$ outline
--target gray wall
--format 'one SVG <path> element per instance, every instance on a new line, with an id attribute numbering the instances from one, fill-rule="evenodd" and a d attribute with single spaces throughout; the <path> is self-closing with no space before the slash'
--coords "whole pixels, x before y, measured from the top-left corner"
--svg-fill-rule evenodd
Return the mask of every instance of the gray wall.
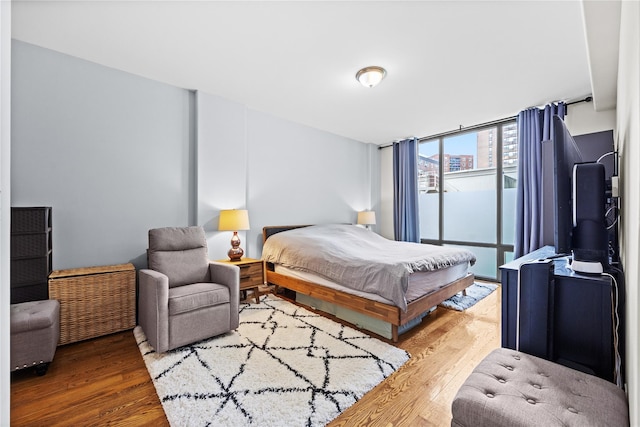
<path id="1" fill-rule="evenodd" d="M 247 162 L 246 158 L 247 154 L 245 106 L 197 91 L 197 112 L 198 170 L 197 177 L 198 195 L 197 224 L 204 226 L 207 236 L 210 259 L 224 259 L 230 247 L 231 232 L 218 232 L 219 211 L 225 209 L 246 209 Z M 241 246 L 245 251 L 245 256 L 253 255 L 247 250 L 245 232 L 240 231 Z M 254 213 L 250 212 L 250 225 L 255 227 Z"/>
<path id="2" fill-rule="evenodd" d="M 248 169 L 249 173 L 247 201 L 250 212 L 255 211 L 254 220 L 258 227 L 252 227 L 248 237 L 250 252 L 259 256 L 261 252 L 262 227 L 266 225 L 330 223 L 356 223 L 357 211 L 371 208 L 369 151 L 375 146 L 361 143 L 307 127 L 282 120 L 275 120 L 271 117 L 255 111 L 248 111 L 248 128 L 247 137 L 249 142 Z"/>
<path id="3" fill-rule="evenodd" d="M 193 151 L 193 93 L 28 44 L 14 40 L 12 55 L 12 165 L 11 174 L 12 206 L 53 206 L 53 269 L 61 269 L 135 261 L 137 265 L 144 264 L 148 228 L 172 225 L 188 225 L 191 214 L 194 166 Z"/>
<path id="4" fill-rule="evenodd" d="M 216 231 L 220 209 L 248 208 L 252 230 L 240 233 L 246 256 L 260 258 L 262 226 L 269 225 L 332 222 L 355 222 L 357 210 L 376 209 L 379 204 L 379 154 L 376 146 L 348 139 L 252 110 L 243 105 L 200 92 L 194 93 L 14 40 L 13 45 L 12 206 L 53 206 L 53 248 L 54 270 L 132 261 L 140 268 L 146 265 L 147 229 L 162 226 L 203 225 L 207 232 L 210 258 L 226 258 L 231 233 Z"/>
<path id="5" fill-rule="evenodd" d="M 351 223 L 356 221 L 357 210 L 376 209 L 379 198 L 378 182 L 379 160 L 377 146 L 362 143 L 265 114 L 216 96 L 197 92 L 198 152 L 198 223 L 207 229 L 210 258 L 225 258 L 232 232 L 217 232 L 217 224 L 220 209 L 246 208 L 249 212 L 251 227 L 249 231 L 239 233 L 245 253 L 249 257 L 260 258 L 262 245 L 262 227 L 269 225 L 303 224 L 337 222 Z"/>

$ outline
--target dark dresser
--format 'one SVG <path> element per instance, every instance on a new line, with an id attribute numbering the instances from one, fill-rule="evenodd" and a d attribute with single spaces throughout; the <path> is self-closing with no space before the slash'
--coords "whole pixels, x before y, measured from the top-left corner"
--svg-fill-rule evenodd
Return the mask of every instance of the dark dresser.
<path id="1" fill-rule="evenodd" d="M 523 257 L 501 266 L 502 298 L 502 347 L 519 350 L 540 357 L 613 381 L 615 371 L 621 369 L 615 355 L 623 355 L 623 325 L 618 323 L 623 312 L 624 295 L 622 286 L 618 286 L 615 276 L 578 274 L 570 269 L 567 257 L 555 258 L 554 247 L 543 247 Z"/>

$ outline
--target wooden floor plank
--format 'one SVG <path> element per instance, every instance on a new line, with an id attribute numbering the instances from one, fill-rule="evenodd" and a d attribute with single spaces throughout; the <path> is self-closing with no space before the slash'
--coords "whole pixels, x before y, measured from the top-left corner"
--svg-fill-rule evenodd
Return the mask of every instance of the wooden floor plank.
<path id="1" fill-rule="evenodd" d="M 104 337 L 59 347 L 46 375 L 38 378 L 32 370 L 13 372 L 11 378 L 11 426 L 65 426 L 72 425 L 95 426 L 111 425 L 126 426 L 169 426 L 164 413 L 131 331 L 126 331 Z M 500 346 L 500 288 L 466 312 L 460 312 L 439 308 L 424 319 L 421 325 L 400 336 L 397 346 L 409 352 L 412 357 L 404 366 L 328 425 L 331 426 L 449 426 L 451 419 L 450 405 L 456 392 L 474 367 L 493 349 Z"/>

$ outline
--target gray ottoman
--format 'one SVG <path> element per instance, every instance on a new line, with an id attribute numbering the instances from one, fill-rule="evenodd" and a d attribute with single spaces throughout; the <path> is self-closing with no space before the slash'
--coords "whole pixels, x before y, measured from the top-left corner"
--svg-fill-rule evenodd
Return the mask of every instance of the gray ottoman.
<path id="1" fill-rule="evenodd" d="M 10 305 L 10 325 L 11 335 L 10 362 L 12 371 L 30 367 L 35 367 L 37 375 L 45 375 L 49 364 L 53 359 L 59 339 L 60 333 L 59 319 L 60 305 L 57 300 L 42 300 Z"/>
<path id="2" fill-rule="evenodd" d="M 629 426 L 627 399 L 624 392 L 614 384 L 600 378 L 574 370 L 552 362 L 512 350 L 500 348 L 493 351 L 476 367 L 459 390 L 452 404 L 452 426 L 476 427 L 487 426 L 507 426 L 511 427 L 524 426 Z"/>

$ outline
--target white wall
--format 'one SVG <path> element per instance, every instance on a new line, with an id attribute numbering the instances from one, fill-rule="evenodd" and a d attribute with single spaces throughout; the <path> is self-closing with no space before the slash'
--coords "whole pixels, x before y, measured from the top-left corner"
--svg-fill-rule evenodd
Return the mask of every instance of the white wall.
<path id="1" fill-rule="evenodd" d="M 619 228 L 622 264 L 625 270 L 626 296 L 625 320 L 626 324 L 626 372 L 630 411 L 630 425 L 635 426 L 640 425 L 640 344 L 638 334 L 640 327 L 640 318 L 638 312 L 640 304 L 640 295 L 638 284 L 640 279 L 638 265 L 640 258 L 640 194 L 638 190 L 640 183 L 640 111 L 640 2 L 622 2 L 618 75 L 617 106 L 617 134 L 616 141 L 621 161 L 620 168 L 621 216 Z"/>
<path id="2" fill-rule="evenodd" d="M 137 266 L 146 265 L 147 230 L 154 227 L 187 225 L 193 219 L 194 155 L 193 114 L 194 94 L 187 91 L 15 40 L 12 55 L 12 147 L 11 160 L 12 206 L 53 206 L 53 269 L 60 269 L 134 262 Z"/>
<path id="3" fill-rule="evenodd" d="M 198 118 L 198 223 L 206 227 L 210 258 L 225 258 L 230 245 L 231 232 L 216 232 L 220 209 L 248 208 L 251 227 L 249 231 L 239 233 L 246 256 L 260 259 L 262 244 L 262 227 L 270 225 L 287 225 L 338 222 L 353 223 L 359 210 L 374 209 L 378 204 L 378 146 L 362 143 L 262 113 L 219 97 L 197 92 Z"/>
<path id="4" fill-rule="evenodd" d="M 583 102 L 571 105 L 567 109 L 568 113 L 565 118 L 565 123 L 571 134 L 574 136 L 615 129 L 616 125 L 616 110 L 612 109 L 603 111 L 595 111 L 593 102 L 588 103 Z"/>
<path id="5" fill-rule="evenodd" d="M 10 301 L 10 209 L 10 144 L 11 116 L 10 112 L 11 98 L 11 1 L 0 1 L 0 8 L 0 343 L 10 343 L 10 317 L 9 313 Z M 0 426 L 10 426 L 10 358 L 9 345 L 3 344 L 0 348 Z"/>

